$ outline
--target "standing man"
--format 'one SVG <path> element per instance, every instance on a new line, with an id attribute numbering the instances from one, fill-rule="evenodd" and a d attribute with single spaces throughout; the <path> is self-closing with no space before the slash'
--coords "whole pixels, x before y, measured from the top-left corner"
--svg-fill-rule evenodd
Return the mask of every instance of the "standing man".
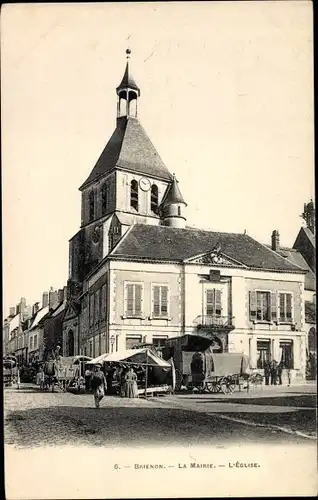
<path id="1" fill-rule="evenodd" d="M 277 368 L 277 372 L 278 384 L 281 385 L 282 385 L 282 379 L 283 365 L 282 361 L 278 364 Z"/>
<path id="2" fill-rule="evenodd" d="M 277 363 L 274 359 L 271 364 L 271 385 L 276 385 L 277 383 Z"/>
<path id="3" fill-rule="evenodd" d="M 265 385 L 269 385 L 270 376 L 271 372 L 271 366 L 269 360 L 265 361 L 264 367 Z"/>
<path id="4" fill-rule="evenodd" d="M 101 400 L 102 400 L 105 395 L 107 389 L 107 385 L 105 376 L 101 369 L 101 365 L 97 364 L 93 369 L 93 371 L 91 379 L 91 385 L 93 392 L 94 396 L 95 406 L 97 408 L 99 408 Z"/>
<path id="5" fill-rule="evenodd" d="M 85 388 L 86 392 L 89 392 L 90 390 L 90 380 L 92 375 L 92 371 L 91 371 L 88 366 L 85 371 Z"/>

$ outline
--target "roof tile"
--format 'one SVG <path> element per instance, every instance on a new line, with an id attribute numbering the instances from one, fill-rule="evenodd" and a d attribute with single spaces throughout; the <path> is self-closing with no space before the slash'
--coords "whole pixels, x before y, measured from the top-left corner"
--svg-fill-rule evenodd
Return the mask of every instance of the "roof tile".
<path id="1" fill-rule="evenodd" d="M 142 259 L 176 261 L 183 261 L 192 257 L 212 251 L 217 245 L 221 245 L 221 253 L 249 267 L 272 270 L 302 272 L 302 269 L 245 234 L 214 232 L 195 229 L 178 229 L 169 227 L 135 224 L 119 245 L 114 250 L 110 255 L 130 259 Z"/>

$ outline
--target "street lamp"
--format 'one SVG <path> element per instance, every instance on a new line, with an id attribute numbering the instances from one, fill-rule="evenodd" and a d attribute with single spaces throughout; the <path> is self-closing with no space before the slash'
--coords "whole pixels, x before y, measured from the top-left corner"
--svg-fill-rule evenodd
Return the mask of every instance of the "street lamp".
<path id="1" fill-rule="evenodd" d="M 113 353 L 113 350 L 115 341 L 115 337 L 113 334 L 110 338 L 111 349 L 111 353 Z"/>

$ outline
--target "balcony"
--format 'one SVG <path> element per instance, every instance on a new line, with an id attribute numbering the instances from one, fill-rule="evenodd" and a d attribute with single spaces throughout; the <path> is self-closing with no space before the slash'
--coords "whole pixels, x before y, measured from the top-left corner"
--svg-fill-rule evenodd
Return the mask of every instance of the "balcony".
<path id="1" fill-rule="evenodd" d="M 235 328 L 234 323 L 234 318 L 231 316 L 207 315 L 197 316 L 194 321 L 195 327 L 196 325 L 197 330 L 209 331 L 213 331 L 217 332 L 223 331 L 227 332 L 231 331 Z"/>

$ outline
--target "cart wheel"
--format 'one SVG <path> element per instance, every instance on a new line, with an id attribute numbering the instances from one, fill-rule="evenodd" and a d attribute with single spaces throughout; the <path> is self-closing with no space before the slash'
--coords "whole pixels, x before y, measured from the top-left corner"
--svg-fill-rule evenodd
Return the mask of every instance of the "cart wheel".
<path id="1" fill-rule="evenodd" d="M 226 394 L 233 393 L 235 389 L 235 379 L 231 377 L 225 377 L 221 382 L 221 389 L 224 394 Z"/>
<path id="2" fill-rule="evenodd" d="M 218 383 L 214 383 L 213 386 L 212 392 L 215 393 L 220 393 L 221 391 L 221 385 Z"/>

